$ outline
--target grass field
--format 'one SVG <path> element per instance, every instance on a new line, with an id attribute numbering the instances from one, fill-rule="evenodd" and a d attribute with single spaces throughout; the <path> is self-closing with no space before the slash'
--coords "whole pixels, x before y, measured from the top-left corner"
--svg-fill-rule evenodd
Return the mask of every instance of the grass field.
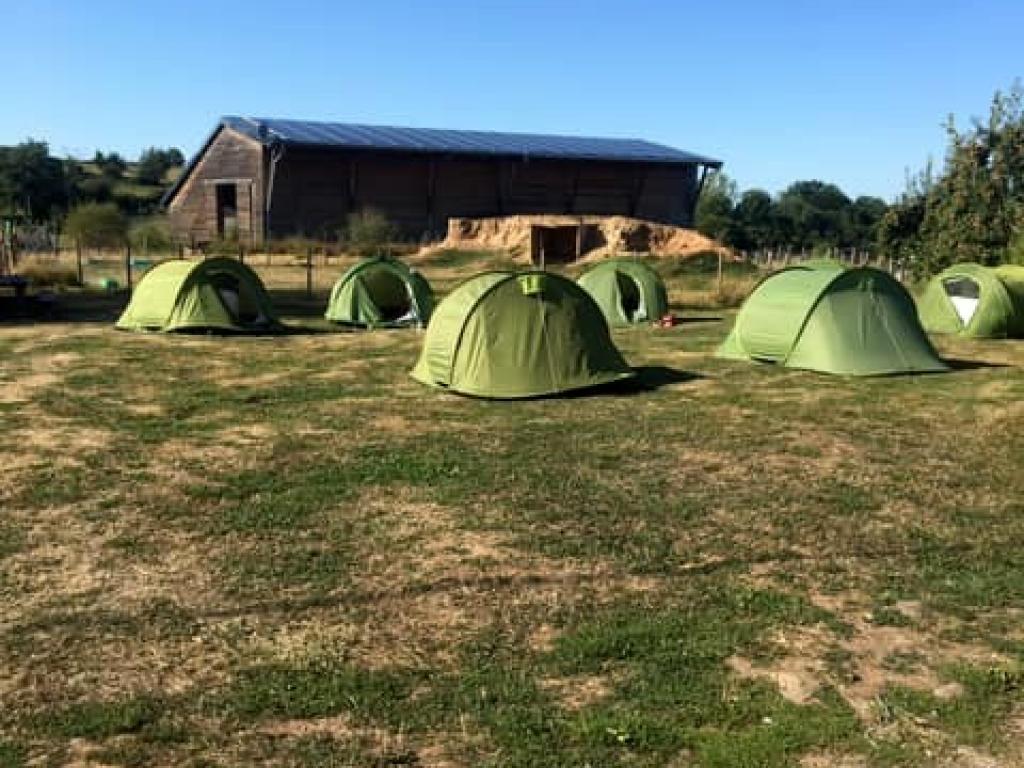
<path id="1" fill-rule="evenodd" d="M 499 403 L 445 396 L 407 378 L 422 337 L 417 331 L 324 333 L 315 306 L 285 295 L 290 321 L 309 332 L 271 339 L 123 335 L 110 329 L 114 298 L 86 301 L 64 321 L 0 328 L 0 765 L 525 766 L 1024 766 L 1024 342 L 939 342 L 957 370 L 945 375 L 851 380 L 716 360 L 710 355 L 732 322 L 732 311 L 682 311 L 687 322 L 673 329 L 636 328 L 614 336 L 645 386 L 586 397 Z"/>

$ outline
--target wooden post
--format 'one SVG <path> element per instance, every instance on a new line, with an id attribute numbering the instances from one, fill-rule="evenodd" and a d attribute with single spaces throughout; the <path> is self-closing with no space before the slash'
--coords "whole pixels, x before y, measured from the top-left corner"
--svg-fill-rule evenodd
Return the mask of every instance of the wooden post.
<path id="1" fill-rule="evenodd" d="M 721 250 L 718 251 L 717 272 L 717 292 L 720 297 L 722 293 L 723 283 L 723 256 Z"/>
<path id="2" fill-rule="evenodd" d="M 240 241 L 238 248 L 238 259 L 240 263 L 245 264 L 245 255 L 244 246 Z"/>
<path id="3" fill-rule="evenodd" d="M 307 247 L 306 256 L 306 288 L 307 298 L 312 298 L 313 291 L 312 282 L 312 247 Z"/>
<path id="4" fill-rule="evenodd" d="M 184 250 L 185 252 L 185 247 L 183 243 L 179 243 L 178 248 L 178 259 L 184 259 L 185 257 Z"/>
<path id="5" fill-rule="evenodd" d="M 131 260 L 132 256 L 130 242 L 126 247 L 125 268 L 126 287 L 131 290 L 132 284 L 132 264 Z"/>
<path id="6" fill-rule="evenodd" d="M 84 286 L 84 276 L 81 241 L 77 239 L 75 241 L 75 246 L 77 269 L 77 278 L 79 286 Z"/>

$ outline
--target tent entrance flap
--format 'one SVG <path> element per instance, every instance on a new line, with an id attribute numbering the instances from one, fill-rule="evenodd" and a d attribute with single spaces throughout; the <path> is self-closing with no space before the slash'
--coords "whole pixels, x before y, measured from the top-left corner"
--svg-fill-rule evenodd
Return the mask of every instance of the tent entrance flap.
<path id="1" fill-rule="evenodd" d="M 616 276 L 620 298 L 620 303 L 623 315 L 632 322 L 643 319 L 643 298 L 637 282 L 631 276 L 617 271 Z"/>
<path id="2" fill-rule="evenodd" d="M 393 322 L 408 316 L 412 310 L 412 304 L 406 282 L 391 270 L 370 268 L 364 271 L 361 277 L 365 287 L 371 299 L 378 309 L 384 322 Z"/>
<path id="3" fill-rule="evenodd" d="M 225 272 L 212 272 L 209 278 L 226 310 L 235 322 L 245 325 L 259 324 L 267 320 L 260 311 L 257 300 L 236 275 Z"/>
<path id="4" fill-rule="evenodd" d="M 980 287 L 976 281 L 966 277 L 957 277 L 943 281 L 943 287 L 964 326 L 969 325 L 977 310 L 980 303 Z"/>

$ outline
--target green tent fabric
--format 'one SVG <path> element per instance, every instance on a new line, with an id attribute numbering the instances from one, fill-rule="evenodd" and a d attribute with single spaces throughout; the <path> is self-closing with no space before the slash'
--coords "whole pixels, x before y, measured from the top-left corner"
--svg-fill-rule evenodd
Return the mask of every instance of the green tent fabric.
<path id="1" fill-rule="evenodd" d="M 609 328 L 598 306 L 585 291 L 569 279 L 550 273 L 537 271 L 521 273 L 487 272 L 463 282 L 437 306 L 426 331 L 421 355 L 411 375 L 420 382 L 471 396 L 500 399 L 545 396 L 606 384 L 634 376 L 610 338 Z"/>
<path id="2" fill-rule="evenodd" d="M 957 334 L 968 337 L 981 338 L 1024 337 L 1024 266 L 1004 265 L 993 268 L 974 263 L 960 263 L 945 269 L 930 280 L 919 299 L 919 311 L 923 325 L 929 332 L 943 334 Z"/>
<path id="3" fill-rule="evenodd" d="M 916 372 L 935 372 L 947 370 L 947 366 L 940 360 L 919 323 L 913 301 L 902 285 L 885 272 L 871 268 L 845 269 L 841 266 L 824 265 L 815 267 L 796 266 L 781 270 L 763 280 L 754 290 L 741 308 L 732 331 L 717 353 L 719 357 L 777 363 L 789 367 L 847 376 L 864 376 Z"/>
<path id="4" fill-rule="evenodd" d="M 367 327 L 426 325 L 433 309 L 433 293 L 427 279 L 401 262 L 390 258 L 373 258 L 361 261 L 350 268 L 334 285 L 325 315 L 327 319 L 334 322 Z"/>
<path id="5" fill-rule="evenodd" d="M 610 326 L 616 327 L 658 320 L 669 312 L 666 287 L 658 273 L 646 263 L 634 260 L 620 259 L 611 259 L 601 262 L 584 272 L 578 279 L 578 283 L 597 302 Z"/>
<path id="6" fill-rule="evenodd" d="M 239 261 L 225 258 L 213 258 L 201 261 L 173 260 L 159 263 L 146 272 L 135 289 L 130 302 L 115 325 L 118 329 L 140 331 L 185 331 L 264 332 L 279 329 L 280 325 L 271 301 L 258 275 Z"/>

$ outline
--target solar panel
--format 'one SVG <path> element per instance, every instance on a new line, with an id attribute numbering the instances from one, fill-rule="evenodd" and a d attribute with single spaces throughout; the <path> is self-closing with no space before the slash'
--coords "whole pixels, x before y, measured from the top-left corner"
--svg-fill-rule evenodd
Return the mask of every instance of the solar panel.
<path id="1" fill-rule="evenodd" d="M 263 142 L 278 142 L 289 145 L 436 153 L 621 161 L 656 163 L 720 165 L 719 161 L 648 141 L 635 139 L 597 138 L 480 131 L 448 130 L 273 119 L 226 117 L 222 121 L 225 125 Z"/>

